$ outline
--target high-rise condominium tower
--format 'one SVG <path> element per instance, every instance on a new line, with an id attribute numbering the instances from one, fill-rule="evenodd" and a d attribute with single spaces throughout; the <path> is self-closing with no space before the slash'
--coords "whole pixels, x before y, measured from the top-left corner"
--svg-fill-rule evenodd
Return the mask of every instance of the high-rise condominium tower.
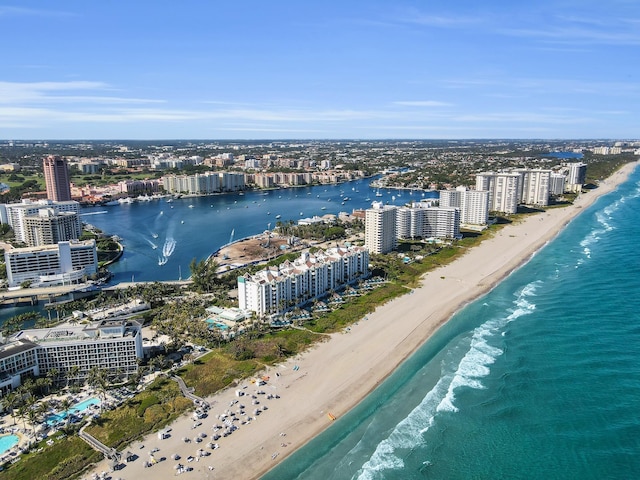
<path id="1" fill-rule="evenodd" d="M 50 155 L 43 160 L 44 172 L 47 195 L 47 199 L 54 201 L 71 201 L 70 178 L 66 160 L 56 156 Z"/>

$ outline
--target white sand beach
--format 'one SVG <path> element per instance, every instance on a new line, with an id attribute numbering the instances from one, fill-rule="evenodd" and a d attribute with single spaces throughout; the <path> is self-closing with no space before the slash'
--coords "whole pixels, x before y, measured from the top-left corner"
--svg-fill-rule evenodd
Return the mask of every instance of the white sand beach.
<path id="1" fill-rule="evenodd" d="M 574 205 L 528 216 L 524 221 L 506 226 L 492 238 L 486 240 L 452 263 L 426 274 L 419 288 L 377 309 L 365 319 L 361 319 L 347 331 L 333 334 L 329 341 L 318 344 L 305 353 L 265 372 L 270 378 L 266 385 L 259 387 L 246 381 L 243 386 L 229 389 L 207 399 L 212 405 L 208 416 L 195 428 L 191 416 L 184 416 L 171 426 L 170 438 L 160 440 L 155 432 L 128 449 L 140 457 L 111 474 L 112 478 L 135 479 L 151 477 L 161 479 L 177 476 L 177 463 L 191 469 L 179 475 L 197 479 L 230 478 L 248 479 L 257 478 L 331 424 L 328 412 L 338 417 L 353 407 L 383 380 L 460 308 L 489 290 L 558 233 L 571 219 L 602 195 L 609 192 L 626 179 L 638 163 L 630 163 L 600 184 L 599 188 L 579 196 Z M 213 425 L 223 425 L 216 415 L 229 410 L 237 410 L 244 403 L 246 415 L 238 418 L 257 417 L 243 425 L 230 435 L 215 441 L 211 439 Z M 146 469 L 142 463 L 150 458 L 149 452 L 155 448 L 160 449 L 152 455 L 163 460 Z M 109 471 L 109 464 L 105 461 L 96 466 L 94 472 Z M 192 440 L 201 433 L 208 435 L 200 444 Z M 196 454 L 200 447 L 211 454 L 200 458 Z M 266 411 L 254 416 L 254 408 L 268 406 Z M 208 442 L 218 443 L 219 449 L 211 449 L 206 446 Z M 237 389 L 242 389 L 248 395 L 236 397 Z M 253 405 L 252 393 L 256 396 L 257 405 Z M 184 436 L 192 439 L 188 444 L 183 441 Z M 171 459 L 177 452 L 181 460 Z M 269 394 L 281 397 L 267 399 Z M 258 388 L 266 393 L 256 394 Z M 239 403 L 229 406 L 236 399 Z"/>

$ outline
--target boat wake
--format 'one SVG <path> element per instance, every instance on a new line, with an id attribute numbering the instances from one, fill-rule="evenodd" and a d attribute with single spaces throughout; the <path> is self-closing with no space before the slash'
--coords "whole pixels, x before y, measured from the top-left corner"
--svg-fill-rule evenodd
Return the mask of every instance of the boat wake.
<path id="1" fill-rule="evenodd" d="M 85 216 L 96 215 L 105 214 L 109 212 L 106 210 L 103 211 L 102 211 L 83 213 L 79 214 L 79 216 Z"/>
<path id="2" fill-rule="evenodd" d="M 158 259 L 158 265 L 162 266 L 168 262 L 169 258 L 173 253 L 175 249 L 177 243 L 173 237 L 170 237 L 165 240 L 162 251 L 162 255 Z"/>

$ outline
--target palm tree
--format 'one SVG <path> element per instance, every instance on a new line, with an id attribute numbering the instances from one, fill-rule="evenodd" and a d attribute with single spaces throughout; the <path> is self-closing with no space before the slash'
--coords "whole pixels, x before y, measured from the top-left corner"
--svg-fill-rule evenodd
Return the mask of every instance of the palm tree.
<path id="1" fill-rule="evenodd" d="M 101 407 L 102 412 L 102 407 L 106 398 L 106 392 L 108 384 L 108 373 L 106 369 L 95 366 L 89 370 L 87 378 L 87 383 L 98 392 L 99 396 L 102 398 Z"/>
<path id="2" fill-rule="evenodd" d="M 158 370 L 162 370 L 165 367 L 166 363 L 166 358 L 164 355 L 160 354 L 155 357 L 151 360 L 151 364 L 154 368 Z"/>
<path id="3" fill-rule="evenodd" d="M 62 410 L 63 411 L 67 411 L 71 407 L 73 403 L 68 397 L 64 397 L 61 401 L 60 403 L 60 407 Z"/>
<path id="4" fill-rule="evenodd" d="M 41 377 L 36 379 L 35 383 L 35 387 L 37 391 L 38 391 L 40 395 L 44 395 L 48 394 L 49 389 L 52 384 L 52 380 L 48 377 Z"/>
<path id="5" fill-rule="evenodd" d="M 38 421 L 41 422 L 45 420 L 49 407 L 49 402 L 45 400 L 43 400 L 37 404 L 35 410 L 38 416 Z"/>
<path id="6" fill-rule="evenodd" d="M 32 407 L 28 408 L 26 412 L 26 416 L 28 419 L 30 424 L 35 434 L 37 421 L 39 417 L 37 410 L 32 406 Z"/>
<path id="7" fill-rule="evenodd" d="M 3 408 L 9 411 L 12 417 L 14 426 L 16 424 L 15 415 L 15 409 L 20 403 L 20 397 L 18 393 L 13 391 L 2 397 Z"/>
<path id="8" fill-rule="evenodd" d="M 74 385 L 80 371 L 80 367 L 77 365 L 72 365 L 66 373 L 65 378 L 66 376 L 66 387 L 70 386 L 69 385 L 69 380 L 73 377 L 74 383 Z"/>
<path id="9" fill-rule="evenodd" d="M 54 367 L 47 371 L 46 378 L 49 379 L 49 386 L 53 385 L 51 384 L 56 384 L 58 380 L 60 375 L 60 371 L 58 368 Z"/>

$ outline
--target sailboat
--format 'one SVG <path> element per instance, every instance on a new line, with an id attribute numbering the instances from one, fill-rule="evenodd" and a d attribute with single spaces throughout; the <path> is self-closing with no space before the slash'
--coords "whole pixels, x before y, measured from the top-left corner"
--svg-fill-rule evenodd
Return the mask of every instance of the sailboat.
<path id="1" fill-rule="evenodd" d="M 378 189 L 375 195 L 376 197 L 380 197 L 384 196 L 380 193 L 379 189 Z"/>

